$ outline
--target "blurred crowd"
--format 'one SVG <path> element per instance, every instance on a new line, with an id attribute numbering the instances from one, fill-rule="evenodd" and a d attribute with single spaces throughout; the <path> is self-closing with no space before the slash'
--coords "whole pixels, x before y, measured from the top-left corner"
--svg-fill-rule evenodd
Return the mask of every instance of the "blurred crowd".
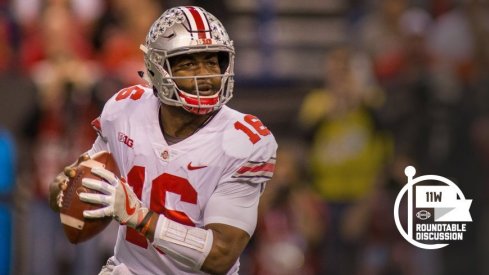
<path id="1" fill-rule="evenodd" d="M 242 258 L 242 274 L 272 275 L 311 274 L 384 275 L 489 274 L 489 265 L 484 257 L 489 254 L 489 216 L 485 213 L 489 170 L 489 1 L 483 0 L 350 0 L 345 15 L 348 25 L 348 39 L 325 49 L 324 67 L 316 68 L 324 72 L 324 84 L 310 91 L 304 90 L 297 118 L 288 125 L 301 133 L 300 137 L 278 136 L 279 148 L 275 177 L 268 184 L 261 203 L 257 230 Z M 105 101 L 122 87 L 142 82 L 136 72 L 145 68 L 139 48 L 152 22 L 166 7 L 195 3 L 218 15 L 223 13 L 216 1 L 96 0 L 0 0 L 0 253 L 0 274 L 96 274 L 113 249 L 116 227 L 112 226 L 94 239 L 75 247 L 65 240 L 57 215 L 49 209 L 47 202 L 48 183 L 61 169 L 89 148 L 96 134 L 89 124 L 99 113 Z M 393 219 L 393 204 L 398 192 L 406 182 L 404 167 L 414 165 L 419 174 L 436 174 L 451 178 L 473 202 L 471 210 L 473 220 L 465 239 L 439 251 L 421 250 L 407 243 L 397 231 Z"/>

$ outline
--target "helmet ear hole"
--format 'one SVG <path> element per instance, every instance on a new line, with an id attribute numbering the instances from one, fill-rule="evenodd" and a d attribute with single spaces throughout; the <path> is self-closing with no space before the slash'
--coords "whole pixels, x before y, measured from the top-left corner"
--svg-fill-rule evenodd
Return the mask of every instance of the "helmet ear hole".
<path id="1" fill-rule="evenodd" d="M 176 55 L 178 56 L 173 56 L 168 58 L 168 62 L 165 62 L 164 66 L 165 70 L 168 70 L 166 71 L 171 72 L 171 67 L 174 67 L 179 58 L 181 58 L 181 55 Z"/>
<path id="2" fill-rule="evenodd" d="M 225 52 L 218 52 L 218 60 L 221 73 L 225 73 L 225 72 L 229 66 L 229 53 Z"/>

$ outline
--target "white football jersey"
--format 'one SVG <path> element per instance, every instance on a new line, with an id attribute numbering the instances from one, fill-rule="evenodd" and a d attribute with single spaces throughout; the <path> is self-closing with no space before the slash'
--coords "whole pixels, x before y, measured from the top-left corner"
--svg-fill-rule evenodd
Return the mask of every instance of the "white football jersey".
<path id="1" fill-rule="evenodd" d="M 159 111 L 160 103 L 150 88 L 138 85 L 121 90 L 107 102 L 101 115 L 93 124 L 100 133 L 89 154 L 105 149 L 112 153 L 122 174 L 145 205 L 154 211 L 182 224 L 199 227 L 212 223 L 224 223 L 241 229 L 252 235 L 256 225 L 258 200 L 266 182 L 272 177 L 275 164 L 277 144 L 271 132 L 254 116 L 243 114 L 225 106 L 204 126 L 191 136 L 173 145 L 167 143 L 162 133 L 159 122 Z M 124 263 L 134 274 L 201 274 L 175 261 L 160 251 L 134 230 L 120 225 L 115 250 L 115 256 L 118 261 Z M 229 273 L 236 274 L 239 267 L 239 259 Z"/>

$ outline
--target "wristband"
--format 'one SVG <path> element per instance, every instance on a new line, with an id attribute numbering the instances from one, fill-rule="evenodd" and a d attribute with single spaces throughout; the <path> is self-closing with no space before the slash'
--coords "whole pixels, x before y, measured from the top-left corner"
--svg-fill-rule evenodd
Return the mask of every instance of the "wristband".
<path id="1" fill-rule="evenodd" d="M 141 223 L 138 224 L 135 229 L 139 232 L 141 232 L 141 234 L 143 229 L 148 223 L 149 225 L 149 221 L 152 217 L 153 211 L 149 210 L 147 214 L 145 216 L 141 222 Z"/>
<path id="2" fill-rule="evenodd" d="M 154 217 L 154 215 L 150 215 L 150 218 L 149 219 L 144 225 L 140 232 L 142 235 L 146 237 L 146 234 L 149 228 Z"/>

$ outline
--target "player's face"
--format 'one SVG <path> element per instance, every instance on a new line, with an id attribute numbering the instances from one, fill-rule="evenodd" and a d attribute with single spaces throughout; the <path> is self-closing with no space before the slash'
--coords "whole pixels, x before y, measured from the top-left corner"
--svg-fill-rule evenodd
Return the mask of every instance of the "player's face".
<path id="1" fill-rule="evenodd" d="M 172 57 L 171 64 L 172 75 L 177 77 L 184 76 L 190 77 L 195 76 L 201 76 L 221 74 L 218 57 L 218 53 L 196 53 L 194 54 L 181 55 L 173 58 Z M 199 94 L 205 96 L 213 95 L 218 92 L 221 86 L 221 79 L 220 75 L 215 77 L 201 78 L 193 79 L 195 78 L 175 79 L 177 86 L 182 90 L 193 95 L 197 93 L 197 84 L 198 86 Z"/>

